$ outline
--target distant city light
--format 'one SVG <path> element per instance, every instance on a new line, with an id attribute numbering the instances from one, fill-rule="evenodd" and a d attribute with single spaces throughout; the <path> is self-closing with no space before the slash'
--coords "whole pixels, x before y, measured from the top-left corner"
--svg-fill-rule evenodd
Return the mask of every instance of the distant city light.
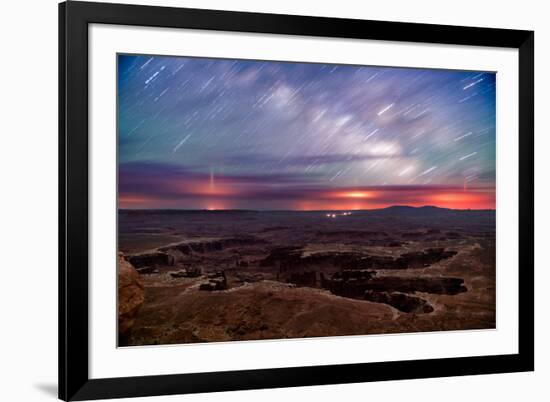
<path id="1" fill-rule="evenodd" d="M 336 218 L 338 216 L 347 216 L 351 215 L 351 212 L 344 212 L 340 213 L 328 213 L 327 212 L 326 217 L 331 218 Z"/>

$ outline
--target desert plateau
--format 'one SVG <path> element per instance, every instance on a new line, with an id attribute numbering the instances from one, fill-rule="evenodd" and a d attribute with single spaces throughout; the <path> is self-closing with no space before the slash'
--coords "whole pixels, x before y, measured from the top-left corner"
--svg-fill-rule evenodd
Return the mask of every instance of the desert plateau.
<path id="1" fill-rule="evenodd" d="M 395 206 L 376 210 L 344 211 L 247 211 L 121 210 L 119 214 L 119 346 L 131 346 L 394 333 L 495 328 L 495 210 L 456 210 L 432 207 Z"/>

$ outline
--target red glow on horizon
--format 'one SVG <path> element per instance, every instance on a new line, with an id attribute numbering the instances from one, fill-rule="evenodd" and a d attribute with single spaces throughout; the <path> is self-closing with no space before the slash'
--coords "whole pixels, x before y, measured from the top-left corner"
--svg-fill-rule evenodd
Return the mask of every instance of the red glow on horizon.
<path id="1" fill-rule="evenodd" d="M 180 197 L 167 198 L 146 196 L 139 194 L 121 194 L 119 198 L 119 207 L 131 209 L 160 209 L 164 208 L 183 209 L 202 209 L 215 210 L 238 209 L 283 210 L 311 211 L 316 210 L 332 210 L 337 211 L 378 209 L 398 205 L 406 205 L 414 207 L 419 207 L 429 205 L 443 208 L 458 209 L 495 209 L 495 190 L 465 190 L 429 188 L 425 190 L 417 189 L 410 190 L 404 189 L 375 190 L 363 191 L 340 191 L 306 194 L 302 198 L 294 196 L 290 198 L 257 200 L 250 202 L 246 195 L 246 191 L 240 192 L 233 188 L 217 185 L 213 188 L 208 184 L 200 186 L 190 186 L 186 187 L 187 192 Z"/>
<path id="2" fill-rule="evenodd" d="M 138 195 L 124 194 L 120 194 L 118 198 L 118 203 L 120 208 L 134 208 L 138 207 L 142 205 L 146 205 L 155 201 L 155 199 L 150 197 Z"/>
<path id="3" fill-rule="evenodd" d="M 371 192 L 367 191 L 350 191 L 348 192 L 341 192 L 335 193 L 336 198 L 337 197 L 348 198 L 371 198 L 375 195 Z"/>

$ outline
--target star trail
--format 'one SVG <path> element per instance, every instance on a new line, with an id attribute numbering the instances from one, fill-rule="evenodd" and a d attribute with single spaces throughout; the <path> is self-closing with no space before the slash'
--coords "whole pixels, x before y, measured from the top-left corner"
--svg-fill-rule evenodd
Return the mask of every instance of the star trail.
<path id="1" fill-rule="evenodd" d="M 496 77 L 494 73 L 480 72 L 323 64 L 137 55 L 118 55 L 118 163 L 119 207 L 124 208 L 246 209 L 267 210 L 342 210 L 379 208 L 392 205 L 435 206 L 464 209 L 495 209 Z"/>

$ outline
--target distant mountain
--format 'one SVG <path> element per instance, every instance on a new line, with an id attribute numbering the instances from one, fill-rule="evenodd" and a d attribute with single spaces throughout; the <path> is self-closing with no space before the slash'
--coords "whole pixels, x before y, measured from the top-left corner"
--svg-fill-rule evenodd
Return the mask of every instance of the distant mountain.
<path id="1" fill-rule="evenodd" d="M 380 210 L 395 211 L 403 211 L 407 212 L 412 211 L 419 211 L 428 212 L 445 210 L 450 211 L 451 209 L 427 205 L 425 206 L 417 207 L 405 205 L 396 205 L 384 208 Z"/>

